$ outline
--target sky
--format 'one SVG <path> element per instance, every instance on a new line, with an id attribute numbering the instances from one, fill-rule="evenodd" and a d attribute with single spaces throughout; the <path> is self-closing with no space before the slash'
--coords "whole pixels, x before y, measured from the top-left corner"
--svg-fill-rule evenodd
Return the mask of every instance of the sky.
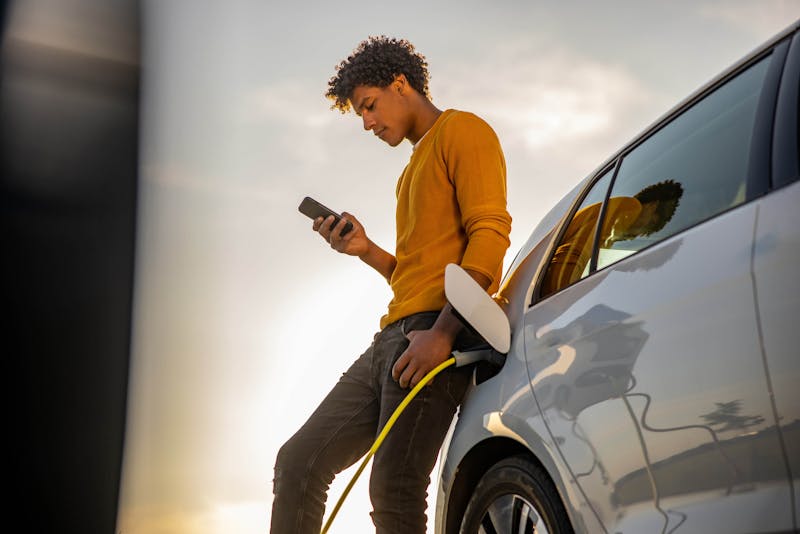
<path id="1" fill-rule="evenodd" d="M 736 60 L 800 17 L 799 0 L 642 2 L 513 1 L 279 2 L 248 0 L 153 0 L 144 2 L 141 168 L 131 383 L 118 532 L 126 534 L 243 533 L 267 531 L 271 509 L 273 464 L 279 446 L 296 431 L 350 363 L 366 349 L 391 296 L 384 279 L 356 259 L 335 253 L 310 228 L 312 223 L 296 210 L 306 194 L 336 210 L 355 213 L 374 242 L 393 251 L 395 184 L 412 151 L 408 142 L 393 149 L 362 130 L 360 118 L 333 111 L 323 95 L 336 66 L 369 34 L 408 38 L 428 60 L 434 105 L 472 111 L 492 124 L 505 150 L 512 231 L 506 267 L 541 216 L 580 180 L 645 127 Z M 330 532 L 370 532 L 366 473 L 346 502 Z M 337 477 L 329 497 L 330 509 L 351 476 L 353 469 Z M 432 532 L 433 501 L 428 513 Z"/>

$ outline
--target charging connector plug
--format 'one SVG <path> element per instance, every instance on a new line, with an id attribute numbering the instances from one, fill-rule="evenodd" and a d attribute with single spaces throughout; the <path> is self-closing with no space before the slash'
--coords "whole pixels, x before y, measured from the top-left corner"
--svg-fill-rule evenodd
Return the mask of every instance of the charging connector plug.
<path id="1" fill-rule="evenodd" d="M 505 361 L 505 355 L 499 353 L 490 347 L 486 347 L 475 350 L 465 351 L 466 352 L 456 351 L 452 353 L 455 360 L 455 367 L 461 367 L 482 361 L 486 361 L 501 368 Z"/>

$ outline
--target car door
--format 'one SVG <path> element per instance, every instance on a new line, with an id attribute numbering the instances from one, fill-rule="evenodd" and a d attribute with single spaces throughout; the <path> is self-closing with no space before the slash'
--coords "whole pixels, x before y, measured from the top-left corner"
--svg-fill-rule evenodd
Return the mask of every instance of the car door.
<path id="1" fill-rule="evenodd" d="M 758 208 L 753 182 L 768 177 L 759 128 L 783 60 L 785 48 L 762 55 L 636 145 L 599 176 L 564 229 L 539 280 L 524 319 L 526 358 L 533 392 L 560 455 L 572 476 L 571 483 L 582 493 L 609 532 L 766 532 L 792 529 L 791 485 L 770 398 L 760 344 L 751 265 Z"/>
<path id="2" fill-rule="evenodd" d="M 782 451 L 788 464 L 793 486 L 792 502 L 796 529 L 800 507 L 800 382 L 800 331 L 797 327 L 797 319 L 800 314 L 800 278 L 797 273 L 800 262 L 800 146 L 798 140 L 800 77 L 800 35 L 795 35 L 787 59 L 782 78 L 776 110 L 772 156 L 772 192 L 758 201 L 758 215 L 753 252 L 753 274 L 759 324 L 759 332 L 768 386 L 780 432 Z"/>

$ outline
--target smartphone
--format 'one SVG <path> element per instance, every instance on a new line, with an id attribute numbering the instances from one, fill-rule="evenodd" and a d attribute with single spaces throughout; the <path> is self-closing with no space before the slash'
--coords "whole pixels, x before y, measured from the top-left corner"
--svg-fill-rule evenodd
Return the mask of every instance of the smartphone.
<path id="1" fill-rule="evenodd" d="M 332 227 L 336 226 L 343 217 L 310 197 L 305 197 L 300 204 L 298 208 L 300 212 L 314 220 L 321 216 L 324 219 L 330 216 L 334 216 L 334 220 Z M 341 238 L 353 229 L 353 224 L 348 220 L 340 233 Z"/>

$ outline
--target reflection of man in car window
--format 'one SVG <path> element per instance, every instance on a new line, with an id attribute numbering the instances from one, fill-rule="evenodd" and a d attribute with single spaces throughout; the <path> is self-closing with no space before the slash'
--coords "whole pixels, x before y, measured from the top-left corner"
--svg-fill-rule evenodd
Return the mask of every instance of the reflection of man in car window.
<path id="1" fill-rule="evenodd" d="M 659 231 L 671 220 L 676 210 L 683 192 L 681 184 L 672 180 L 667 180 L 648 186 L 632 197 L 612 197 L 609 202 L 609 210 L 606 216 L 602 237 L 601 246 L 608 248 L 616 242 L 650 235 Z M 638 213 L 632 207 L 629 213 L 619 212 L 619 218 L 615 218 L 612 210 L 613 202 L 618 200 L 635 201 L 638 205 Z M 609 221 L 613 225 L 610 232 L 606 232 Z M 635 212 L 635 219 L 630 220 Z"/>
<path id="2" fill-rule="evenodd" d="M 646 187 L 632 197 L 621 196 L 611 197 L 608 201 L 599 244 L 603 248 L 611 248 L 614 243 L 650 235 L 661 230 L 673 216 L 683 192 L 682 185 L 672 180 L 666 180 Z M 553 256 L 542 287 L 542 296 L 551 294 L 585 276 L 592 253 L 594 232 L 602 203 L 595 203 L 579 210 L 574 216 Z"/>

